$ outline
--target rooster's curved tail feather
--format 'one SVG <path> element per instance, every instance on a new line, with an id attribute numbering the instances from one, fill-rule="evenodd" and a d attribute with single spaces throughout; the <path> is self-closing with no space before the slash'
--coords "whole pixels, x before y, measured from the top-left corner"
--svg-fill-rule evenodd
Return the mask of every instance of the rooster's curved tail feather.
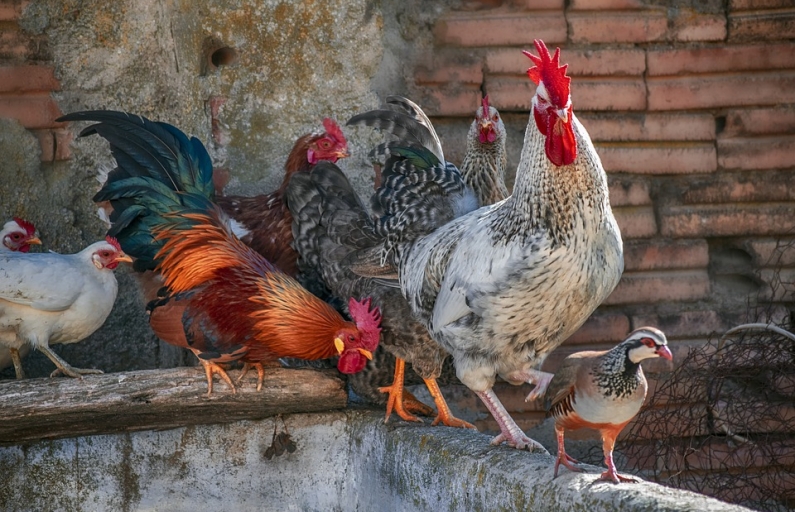
<path id="1" fill-rule="evenodd" d="M 185 210 L 206 210 L 214 197 L 212 162 L 205 148 L 196 137 L 188 138 L 182 131 L 167 123 L 151 121 L 144 117 L 123 112 L 98 110 L 77 112 L 62 117 L 57 121 L 93 121 L 97 123 L 83 129 L 79 136 L 99 135 L 109 142 L 117 167 L 109 173 L 103 187 L 93 198 L 96 202 L 109 201 L 112 207 L 110 235 L 118 239 L 124 251 L 134 257 L 136 270 L 152 270 L 157 266 L 156 256 L 164 241 L 155 237 L 155 232 L 169 213 Z"/>

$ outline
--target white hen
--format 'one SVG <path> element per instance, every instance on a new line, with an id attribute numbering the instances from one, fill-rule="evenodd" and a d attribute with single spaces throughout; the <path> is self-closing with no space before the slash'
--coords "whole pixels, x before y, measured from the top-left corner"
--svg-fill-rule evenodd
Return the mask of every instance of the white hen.
<path id="1" fill-rule="evenodd" d="M 402 175 L 398 165 L 378 195 L 388 215 L 380 222 L 396 250 L 387 253 L 397 258 L 400 284 L 416 318 L 425 323 L 434 340 L 453 355 L 458 378 L 482 399 L 502 431 L 494 440 L 495 445 L 504 441 L 517 448 L 542 449 L 541 445 L 526 436 L 504 408 L 492 389 L 497 375 L 514 385 L 526 382 L 537 385 L 527 399 L 533 399 L 542 394 L 553 376 L 537 370 L 547 356 L 579 327 L 616 286 L 623 270 L 623 249 L 619 230 L 610 208 L 606 175 L 586 130 L 573 114 L 566 66 L 559 65 L 559 49 L 552 57 L 541 40 L 535 42 L 539 57 L 528 54 L 535 65 L 527 73 L 537 86 L 512 196 L 458 218 L 417 239 L 407 238 L 434 217 L 433 209 L 446 205 L 438 196 L 447 183 L 412 185 L 431 172 Z M 412 192 L 426 201 L 414 200 L 407 209 L 404 205 Z M 451 175 L 437 172 L 440 177 Z"/>
<path id="2" fill-rule="evenodd" d="M 53 374 L 60 372 L 78 379 L 82 374 L 103 373 L 95 369 L 81 369 L 72 367 L 50 349 L 49 344 L 78 342 L 90 335 L 102 325 L 109 314 L 115 301 L 118 287 L 113 271 L 121 261 L 131 262 L 130 258 L 123 253 L 116 240 L 109 237 L 104 241 L 97 242 L 74 254 L 41 253 L 31 254 L 12 252 L 0 253 L 0 345 L 17 350 L 28 344 L 44 353 L 58 368 Z"/>

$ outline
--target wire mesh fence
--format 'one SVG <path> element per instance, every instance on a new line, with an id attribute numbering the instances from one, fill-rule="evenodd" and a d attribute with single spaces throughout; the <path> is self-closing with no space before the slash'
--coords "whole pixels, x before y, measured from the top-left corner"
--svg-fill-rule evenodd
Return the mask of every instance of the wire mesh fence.
<path id="1" fill-rule="evenodd" d="M 704 346 L 692 349 L 672 373 L 661 381 L 618 447 L 626 458 L 624 467 L 647 478 L 669 486 L 696 491 L 730 502 L 765 511 L 795 510 L 795 337 L 792 333 L 792 306 L 790 316 L 775 323 L 767 322 L 742 325 L 713 337 Z M 780 272 L 782 259 L 792 259 L 793 242 L 779 246 L 770 263 L 773 277 L 767 280 L 769 287 L 749 307 L 749 318 L 770 319 L 773 307 L 780 311 L 783 304 L 793 305 L 795 283 L 787 281 L 785 272 Z"/>

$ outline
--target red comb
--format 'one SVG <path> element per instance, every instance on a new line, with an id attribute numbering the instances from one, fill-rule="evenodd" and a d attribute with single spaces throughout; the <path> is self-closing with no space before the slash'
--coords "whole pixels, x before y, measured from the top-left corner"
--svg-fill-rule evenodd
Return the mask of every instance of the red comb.
<path id="1" fill-rule="evenodd" d="M 483 115 L 488 117 L 489 113 L 489 104 L 488 95 L 485 95 L 482 100 Z"/>
<path id="2" fill-rule="evenodd" d="M 350 315 L 360 332 L 363 348 L 371 351 L 375 350 L 379 342 L 381 329 L 380 325 L 381 319 L 381 314 L 378 307 L 374 307 L 370 310 L 371 299 L 367 298 L 358 303 L 352 296 L 349 301 L 349 311 Z"/>
<path id="3" fill-rule="evenodd" d="M 113 237 L 109 236 L 106 236 L 106 242 L 110 244 L 115 247 L 117 251 L 122 252 L 122 249 L 117 239 Z"/>
<path id="4" fill-rule="evenodd" d="M 543 41 L 536 39 L 534 43 L 540 56 L 536 56 L 527 51 L 523 50 L 523 53 L 532 60 L 535 65 L 527 70 L 528 77 L 536 84 L 543 82 L 553 104 L 559 108 L 563 108 L 566 104 L 570 93 L 570 84 L 571 78 L 566 75 L 568 64 L 560 65 L 559 61 L 560 53 L 560 47 L 556 48 L 555 54 L 551 57 L 546 46 Z"/>
<path id="5" fill-rule="evenodd" d="M 28 236 L 33 236 L 35 233 L 35 227 L 33 223 L 18 217 L 13 217 L 13 220 L 25 231 Z"/>
<path id="6" fill-rule="evenodd" d="M 345 143 L 347 142 L 345 137 L 341 129 L 337 123 L 333 119 L 329 118 L 324 118 L 322 123 L 325 130 L 327 134 L 328 134 L 340 142 Z"/>

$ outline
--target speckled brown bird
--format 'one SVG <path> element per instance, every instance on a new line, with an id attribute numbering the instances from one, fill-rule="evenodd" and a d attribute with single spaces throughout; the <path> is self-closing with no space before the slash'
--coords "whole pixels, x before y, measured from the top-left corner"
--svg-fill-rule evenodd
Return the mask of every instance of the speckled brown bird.
<path id="1" fill-rule="evenodd" d="M 548 386 L 544 400 L 545 408 L 554 419 L 558 445 L 558 452 L 554 468 L 554 476 L 557 477 L 560 463 L 575 473 L 583 470 L 573 465 L 578 462 L 567 455 L 564 446 L 564 431 L 582 428 L 591 428 L 599 431 L 602 438 L 604 455 L 607 469 L 599 479 L 616 483 L 637 481 L 617 474 L 613 459 L 613 450 L 617 436 L 639 411 L 644 401 L 648 387 L 640 362 L 645 359 L 660 357 L 671 360 L 672 356 L 665 336 L 658 328 L 642 327 L 630 333 L 624 341 L 609 351 L 588 351 L 573 353 L 566 358 Z"/>

